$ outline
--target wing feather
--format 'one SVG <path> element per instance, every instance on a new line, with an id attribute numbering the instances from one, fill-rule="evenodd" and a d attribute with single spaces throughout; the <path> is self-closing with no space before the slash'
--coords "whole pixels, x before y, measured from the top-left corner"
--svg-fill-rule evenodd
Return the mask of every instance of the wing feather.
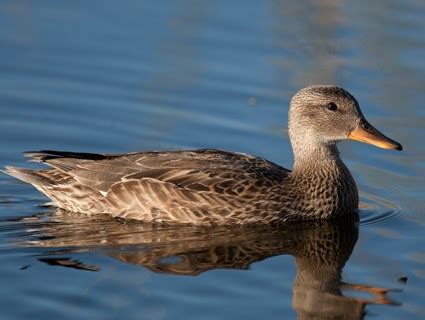
<path id="1" fill-rule="evenodd" d="M 290 171 L 271 162 L 248 155 L 217 150 L 202 150 L 159 152 L 142 152 L 138 153 L 109 155 L 60 152 L 58 151 L 34 152 L 27 154 L 32 160 L 43 162 L 67 174 L 82 184 L 99 191 L 108 192 L 112 187 L 120 182 L 151 179 L 172 184 L 193 191 L 202 192 L 221 193 L 229 195 L 245 195 L 267 186 L 270 181 L 280 181 L 285 178 Z"/>

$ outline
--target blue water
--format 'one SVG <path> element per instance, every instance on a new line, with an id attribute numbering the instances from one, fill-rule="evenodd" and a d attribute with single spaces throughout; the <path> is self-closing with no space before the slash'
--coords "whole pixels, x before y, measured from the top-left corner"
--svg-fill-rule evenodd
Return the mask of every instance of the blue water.
<path id="1" fill-rule="evenodd" d="M 222 228 L 158 227 L 114 220 L 107 217 L 90 218 L 83 215 L 68 215 L 43 206 L 47 200 L 32 187 L 0 174 L 0 317 L 7 319 L 39 318 L 48 319 L 206 319 L 340 317 L 390 319 L 417 319 L 425 316 L 424 189 L 425 164 L 425 90 L 425 6 L 423 1 L 386 0 L 382 1 L 160 1 L 5 1 L 0 2 L 0 165 L 35 166 L 24 162 L 20 152 L 28 150 L 49 149 L 97 152 L 124 152 L 155 149 L 218 148 L 257 155 L 291 168 L 292 156 L 286 128 L 288 102 L 299 88 L 316 83 L 335 83 L 343 86 L 356 96 L 368 120 L 385 133 L 403 144 L 404 152 L 389 151 L 354 142 L 341 143 L 340 150 L 359 187 L 362 202 L 359 225 L 329 224 L 270 230 Z"/>

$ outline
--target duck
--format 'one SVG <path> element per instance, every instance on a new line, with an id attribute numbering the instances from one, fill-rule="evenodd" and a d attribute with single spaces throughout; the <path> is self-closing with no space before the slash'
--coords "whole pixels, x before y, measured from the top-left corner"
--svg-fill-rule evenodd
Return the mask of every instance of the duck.
<path id="1" fill-rule="evenodd" d="M 366 120 L 355 97 L 342 87 L 334 85 L 314 85 L 299 90 L 290 101 L 288 120 L 288 131 L 294 157 L 293 170 L 288 169 L 260 157 L 242 153 L 211 149 L 164 151 L 148 151 L 120 154 L 100 154 L 45 150 L 23 153 L 29 160 L 46 164 L 51 168 L 38 170 L 7 166 L 2 170 L 7 174 L 32 185 L 51 200 L 51 205 L 69 212 L 90 214 L 107 214 L 117 218 L 139 220 L 152 223 L 176 223 L 200 225 L 223 225 L 276 224 L 294 221 L 330 219 L 350 214 L 358 210 L 359 200 L 358 190 L 352 174 L 341 159 L 337 146 L 340 141 L 349 139 L 371 144 L 384 149 L 402 150 L 402 145 L 381 133 Z"/>

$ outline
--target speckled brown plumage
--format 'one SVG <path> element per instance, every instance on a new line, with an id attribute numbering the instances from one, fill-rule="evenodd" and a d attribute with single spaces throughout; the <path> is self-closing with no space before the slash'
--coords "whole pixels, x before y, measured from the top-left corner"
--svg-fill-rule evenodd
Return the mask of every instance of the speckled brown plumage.
<path id="1" fill-rule="evenodd" d="M 356 185 L 349 171 L 340 159 L 336 143 L 347 138 L 365 120 L 354 97 L 342 88 L 333 86 L 314 86 L 299 91 L 292 100 L 289 115 L 289 133 L 295 157 L 293 172 L 271 162 L 251 155 L 209 149 L 185 151 L 150 152 L 110 155 L 49 151 L 32 152 L 25 155 L 32 160 L 45 163 L 53 169 L 36 171 L 6 166 L 5 172 L 31 184 L 50 198 L 56 206 L 74 212 L 84 212 L 89 214 L 108 213 L 115 217 L 156 222 L 173 222 L 212 225 L 222 224 L 276 223 L 299 219 L 324 219 L 350 213 L 358 207 L 358 194 Z M 329 110 L 329 102 L 339 106 L 337 110 Z"/>

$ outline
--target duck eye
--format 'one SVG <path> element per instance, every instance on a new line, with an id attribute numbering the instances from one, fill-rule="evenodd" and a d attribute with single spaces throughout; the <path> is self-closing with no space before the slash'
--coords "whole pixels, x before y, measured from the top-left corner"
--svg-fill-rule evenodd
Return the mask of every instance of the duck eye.
<path id="1" fill-rule="evenodd" d="M 333 102 L 329 102 L 331 103 L 327 104 L 327 108 L 332 111 L 336 111 L 338 109 L 337 105 Z"/>

